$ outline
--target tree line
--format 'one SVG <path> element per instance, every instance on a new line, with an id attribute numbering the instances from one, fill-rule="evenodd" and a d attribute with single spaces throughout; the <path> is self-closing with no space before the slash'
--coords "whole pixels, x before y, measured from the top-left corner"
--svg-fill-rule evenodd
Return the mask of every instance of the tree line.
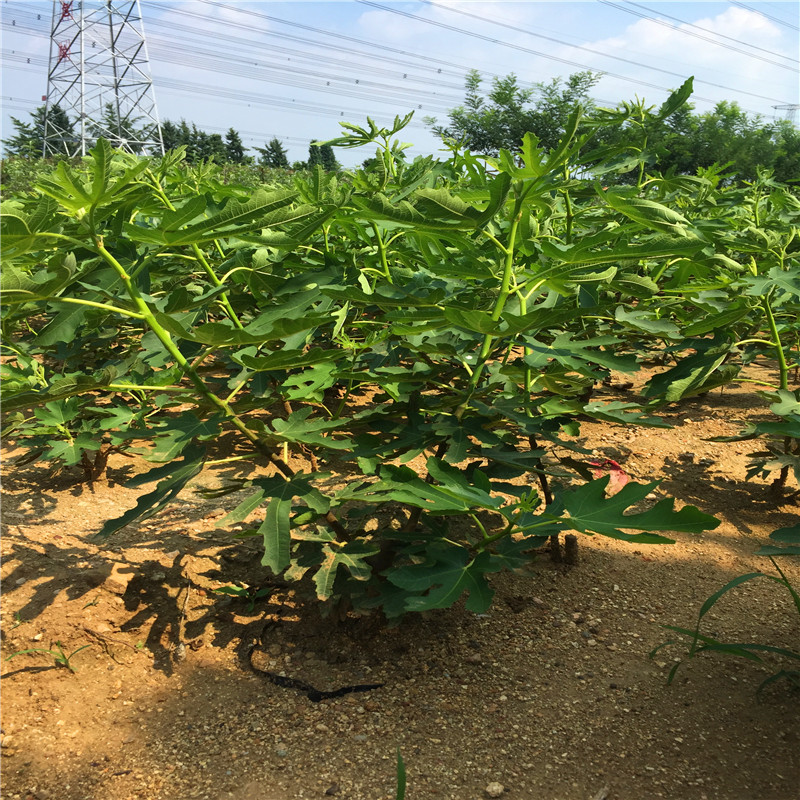
<path id="1" fill-rule="evenodd" d="M 193 164 L 211 160 L 219 164 L 245 164 L 272 168 L 303 169 L 319 164 L 327 171 L 337 171 L 340 167 L 331 146 L 310 141 L 308 161 L 289 162 L 287 150 L 277 137 L 265 143 L 265 147 L 254 147 L 255 155 L 249 155 L 239 132 L 233 127 L 229 128 L 224 137 L 217 133 L 209 133 L 184 120 L 177 123 L 167 120 L 161 124 L 161 135 L 165 150 L 172 150 L 183 145 L 186 149 L 186 161 Z M 42 157 L 44 141 L 46 108 L 43 104 L 32 113 L 28 123 L 11 116 L 15 135 L 3 140 L 6 155 L 34 159 Z M 99 135 L 104 131 L 117 131 L 120 138 L 126 139 L 134 151 L 138 148 L 134 143 L 155 138 L 154 132 L 137 126 L 135 120 L 118 120 L 113 105 L 107 104 L 101 123 L 89 127 L 91 135 Z M 50 111 L 54 127 L 65 140 L 75 140 L 78 136 L 75 123 L 57 104 Z"/>
<path id="2" fill-rule="evenodd" d="M 727 180 L 754 181 L 760 169 L 769 169 L 780 182 L 800 182 L 800 130 L 787 120 L 768 122 L 758 115 L 749 115 L 733 102 L 721 101 L 711 111 L 696 113 L 690 103 L 665 116 L 649 113 L 643 102 L 622 103 L 615 109 L 600 109 L 590 95 L 600 76 L 587 70 L 525 89 L 514 74 L 494 79 L 487 91 L 477 70 L 467 74 L 464 104 L 449 111 L 445 124 L 429 117 L 424 120 L 430 129 L 446 142 L 457 144 L 479 155 L 496 156 L 501 149 L 518 152 L 525 133 L 532 132 L 546 151 L 554 148 L 568 126 L 570 117 L 578 106 L 583 109 L 582 129 L 592 135 L 599 154 L 615 148 L 621 153 L 636 151 L 641 162 L 665 174 L 694 174 L 713 165 L 726 167 Z M 238 131 L 231 126 L 225 134 L 209 133 L 184 120 L 176 123 L 168 120 L 161 125 L 162 140 L 167 151 L 184 145 L 189 164 L 212 160 L 221 164 L 242 164 L 281 169 L 302 169 L 320 164 L 327 172 L 340 169 L 331 146 L 310 142 L 308 160 L 290 163 L 286 149 L 276 136 L 249 154 Z M 34 158 L 41 156 L 44 132 L 45 106 L 34 110 L 28 123 L 12 117 L 15 135 L 3 141 L 7 155 Z M 139 130 L 131 119 L 116 121 L 113 107 L 108 104 L 100 128 L 120 131 L 120 135 L 133 141 L 147 138 L 147 131 Z M 51 112 L 65 136 L 75 135 L 73 123 L 57 105 Z M 603 121 L 614 115 L 626 115 L 622 126 L 602 125 Z M 620 181 L 635 180 L 633 170 L 626 176 L 623 170 Z"/>
<path id="3" fill-rule="evenodd" d="M 697 114 L 689 102 L 666 116 L 650 113 L 643 102 L 622 103 L 615 109 L 599 109 L 589 93 L 601 76 L 587 70 L 524 89 L 514 74 L 494 79 L 489 89 L 484 91 L 480 74 L 472 70 L 467 77 L 464 103 L 449 112 L 447 122 L 441 125 L 434 117 L 425 120 L 435 133 L 446 141 L 456 142 L 477 154 L 496 156 L 501 149 L 518 152 L 524 134 L 534 132 L 544 150 L 553 149 L 565 131 L 572 113 L 580 105 L 585 115 L 578 132 L 591 133 L 599 154 L 612 148 L 641 151 L 647 166 L 664 173 L 692 175 L 713 165 L 726 166 L 731 180 L 754 181 L 760 168 L 772 170 L 776 179 L 786 183 L 800 181 L 800 130 L 788 120 L 766 121 L 758 115 L 749 115 L 734 102 L 718 102 L 712 111 Z M 626 119 L 621 128 L 601 124 L 616 115 Z M 632 171 L 626 179 L 634 180 Z"/>

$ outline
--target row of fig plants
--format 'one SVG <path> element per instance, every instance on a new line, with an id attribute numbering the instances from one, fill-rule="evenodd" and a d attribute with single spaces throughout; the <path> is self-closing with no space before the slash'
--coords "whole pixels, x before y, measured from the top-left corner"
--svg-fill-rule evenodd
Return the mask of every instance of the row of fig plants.
<path id="1" fill-rule="evenodd" d="M 371 167 L 337 175 L 317 170 L 288 188 L 249 189 L 220 183 L 213 169 L 186 167 L 179 150 L 157 160 L 115 152 L 101 139 L 80 169 L 63 164 L 37 184 L 39 195 L 3 202 L 3 393 L 7 432 L 35 457 L 81 467 L 87 480 L 97 480 L 112 452 L 136 453 L 154 465 L 129 483 L 146 488 L 134 507 L 102 526 L 101 540 L 164 509 L 203 468 L 224 464 L 227 481 L 218 494 L 246 493 L 220 526 L 236 526 L 258 511 L 258 526 L 246 532 L 263 540 L 265 566 L 310 588 L 330 607 L 380 608 L 387 617 L 451 605 L 466 594 L 467 608 L 482 613 L 492 600 L 488 574 L 527 564 L 531 553 L 566 530 L 642 543 L 669 543 L 663 532 L 698 533 L 718 522 L 690 505 L 676 511 L 671 498 L 640 507 L 655 485 L 599 478 L 605 462 L 578 444 L 582 420 L 664 427 L 657 407 L 729 382 L 748 360 L 778 359 L 779 385 L 764 387 L 777 418 L 741 434 L 763 440 L 765 454 L 754 456 L 753 473 L 797 471 L 800 407 L 788 380 L 797 363 L 797 197 L 765 176 L 756 186 L 730 187 L 716 169 L 694 177 L 651 174 L 645 123 L 674 113 L 688 98 L 688 83 L 657 110 L 633 104 L 585 121 L 578 109 L 557 149 L 545 153 L 529 133 L 520 153 L 482 159 L 452 144 L 448 158 L 408 158 L 398 136 L 409 116 L 389 127 L 345 125 L 336 147 L 377 146 Z M 592 392 L 612 371 L 635 374 L 644 360 L 656 357 L 667 363 L 635 401 L 603 400 Z M 641 148 L 604 149 L 598 132 L 610 125 L 640 125 Z M 640 166 L 635 184 L 615 182 L 633 166 Z M 234 441 L 233 455 L 219 453 L 223 435 Z"/>

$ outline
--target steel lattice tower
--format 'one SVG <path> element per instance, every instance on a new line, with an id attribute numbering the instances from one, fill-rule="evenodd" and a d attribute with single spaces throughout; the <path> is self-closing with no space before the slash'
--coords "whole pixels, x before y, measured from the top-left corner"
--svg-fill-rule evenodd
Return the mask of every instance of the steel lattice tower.
<path id="1" fill-rule="evenodd" d="M 53 5 L 44 133 L 44 155 L 64 154 L 69 156 L 84 155 L 101 136 L 114 146 L 133 152 L 163 153 L 163 143 L 150 71 L 139 0 L 54 0 Z"/>
<path id="2" fill-rule="evenodd" d="M 798 110 L 800 110 L 800 104 L 783 104 L 781 105 L 772 105 L 773 108 L 778 111 L 784 111 L 784 119 L 791 122 L 793 125 L 797 125 L 797 120 Z"/>

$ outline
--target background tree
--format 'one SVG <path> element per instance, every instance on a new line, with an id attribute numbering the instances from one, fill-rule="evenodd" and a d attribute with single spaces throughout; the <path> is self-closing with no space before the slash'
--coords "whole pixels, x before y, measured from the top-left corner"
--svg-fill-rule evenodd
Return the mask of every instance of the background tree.
<path id="1" fill-rule="evenodd" d="M 224 163 L 228 160 L 226 146 L 222 136 L 219 133 L 209 134 L 202 132 L 204 137 L 202 148 L 200 152 L 200 158 L 203 160 L 213 160 L 217 163 Z"/>
<path id="2" fill-rule="evenodd" d="M 116 107 L 113 103 L 105 103 L 103 115 L 98 122 L 89 122 L 88 127 L 90 135 L 97 138 L 106 138 L 115 147 L 120 146 L 124 139 L 127 148 L 134 152 L 139 153 L 143 148 L 135 142 L 145 141 L 149 139 L 151 135 L 150 129 L 136 125 L 142 118 L 129 116 L 119 119 Z"/>
<path id="3" fill-rule="evenodd" d="M 767 122 L 758 115 L 750 116 L 734 102 L 719 102 L 712 111 L 696 114 L 690 104 L 686 103 L 665 116 L 648 109 L 643 101 L 624 104 L 610 110 L 597 108 L 589 93 L 599 77 L 591 72 L 581 72 L 527 89 L 520 87 L 515 74 L 495 79 L 488 95 L 481 91 L 481 75 L 474 70 L 467 74 L 464 104 L 448 112 L 448 125 L 439 125 L 432 117 L 424 120 L 439 137 L 456 140 L 475 153 L 496 157 L 500 149 L 518 152 L 525 133 L 533 132 L 544 149 L 552 149 L 563 134 L 567 120 L 578 105 L 586 112 L 584 131 L 595 130 L 590 147 L 618 148 L 621 158 L 627 153 L 639 153 L 644 170 L 672 171 L 678 174 L 696 174 L 699 169 L 728 164 L 729 180 L 753 181 L 762 169 L 773 170 L 775 178 L 783 182 L 800 182 L 800 131 L 788 121 Z M 629 117 L 620 127 L 598 124 L 601 119 L 624 117 L 629 113 Z M 637 181 L 639 166 L 619 176 L 615 179 L 622 182 Z"/>
<path id="4" fill-rule="evenodd" d="M 309 149 L 309 156 L 307 166 L 312 169 L 315 165 L 320 165 L 326 171 L 338 171 L 341 167 L 335 156 L 332 146 L 328 144 L 318 144 L 316 140 L 312 140 Z"/>
<path id="5" fill-rule="evenodd" d="M 15 136 L 2 140 L 7 156 L 20 156 L 28 158 L 38 158 L 42 156 L 43 152 L 46 106 L 42 105 L 31 113 L 31 121 L 27 123 L 11 116 Z M 76 135 L 73 123 L 57 103 L 50 110 L 51 120 L 55 127 L 63 132 L 62 137 L 64 141 L 72 141 Z M 56 148 L 62 150 L 65 148 Z"/>
<path id="6" fill-rule="evenodd" d="M 266 148 L 253 148 L 261 154 L 258 164 L 261 166 L 276 168 L 289 168 L 288 153 L 278 138 L 274 138 L 267 143 Z"/>
<path id="7" fill-rule="evenodd" d="M 232 126 L 227 132 L 225 136 L 225 148 L 227 160 L 233 163 L 244 163 L 246 159 L 245 154 L 245 149 L 240 134 Z"/>
<path id="8" fill-rule="evenodd" d="M 175 149 L 184 143 L 181 138 L 180 128 L 168 119 L 161 124 L 162 139 L 165 150 L 171 150 Z"/>
<path id="9" fill-rule="evenodd" d="M 538 138 L 541 146 L 550 150 L 556 145 L 574 108 L 579 104 L 589 109 L 594 105 L 588 91 L 599 81 L 599 76 L 589 71 L 575 73 L 565 80 L 556 78 L 546 84 L 540 83 L 529 89 L 520 87 L 517 78 L 513 73 L 503 78 L 494 78 L 490 92 L 484 96 L 481 91 L 482 79 L 478 70 L 471 70 L 466 79 L 466 95 L 464 104 L 450 111 L 448 125 L 438 125 L 433 117 L 425 120 L 439 137 L 456 140 L 474 152 L 495 156 L 502 149 L 517 151 L 526 132 L 533 132 Z"/>

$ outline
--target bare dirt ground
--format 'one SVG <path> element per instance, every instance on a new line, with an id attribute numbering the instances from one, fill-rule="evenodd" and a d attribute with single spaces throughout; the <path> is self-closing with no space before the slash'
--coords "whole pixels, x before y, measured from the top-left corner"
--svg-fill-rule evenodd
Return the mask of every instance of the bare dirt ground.
<path id="1" fill-rule="evenodd" d="M 368 619 L 349 619 L 335 627 L 262 568 L 256 540 L 236 541 L 214 524 L 239 498 L 209 501 L 187 488 L 176 504 L 149 521 L 129 526 L 102 546 L 89 540 L 105 520 L 134 505 L 137 493 L 123 483 L 146 465 L 117 455 L 105 483 L 77 484 L 75 474 L 51 476 L 46 466 L 15 467 L 16 444 L 6 442 L 3 523 L 3 796 L 9 800 L 125 800 L 130 799 L 279 800 L 332 797 L 347 800 L 394 799 L 395 756 L 399 747 L 408 769 L 408 800 L 478 800 L 492 795 L 521 800 L 791 800 L 800 796 L 800 718 L 797 692 L 778 682 L 756 697 L 755 689 L 777 667 L 703 655 L 681 667 L 674 685 L 665 684 L 668 670 L 685 649 L 673 646 L 648 659 L 653 647 L 670 637 L 662 624 L 692 626 L 703 600 L 739 573 L 772 569 L 769 560 L 752 555 L 772 530 L 797 521 L 797 504 L 772 499 L 764 481 L 743 481 L 750 443 L 711 443 L 705 438 L 734 433 L 767 410 L 748 383 L 670 408 L 671 430 L 583 424 L 581 442 L 620 462 L 637 481 L 665 479 L 656 492 L 717 515 L 723 524 L 702 536 L 681 535 L 673 546 L 633 546 L 598 537 L 581 537 L 579 565 L 566 568 L 540 556 L 525 573 L 492 576 L 497 600 L 486 616 L 455 609 L 408 618 L 392 629 Z M 787 592 L 762 579 L 728 594 L 708 616 L 705 630 L 729 641 L 756 641 L 797 649 L 800 629 Z M 314 703 L 298 690 L 276 686 L 248 667 L 246 652 L 268 618 L 274 619 L 254 663 L 325 689 L 380 682 L 383 688 Z M 250 608 L 248 603 L 211 592 L 236 581 L 275 588 Z M 41 653 L 5 658 L 27 648 L 51 648 L 57 641 L 72 658 L 75 674 Z M 219 486 L 225 471 L 202 473 L 193 486 Z M 788 576 L 800 584 L 797 559 L 783 559 Z"/>

